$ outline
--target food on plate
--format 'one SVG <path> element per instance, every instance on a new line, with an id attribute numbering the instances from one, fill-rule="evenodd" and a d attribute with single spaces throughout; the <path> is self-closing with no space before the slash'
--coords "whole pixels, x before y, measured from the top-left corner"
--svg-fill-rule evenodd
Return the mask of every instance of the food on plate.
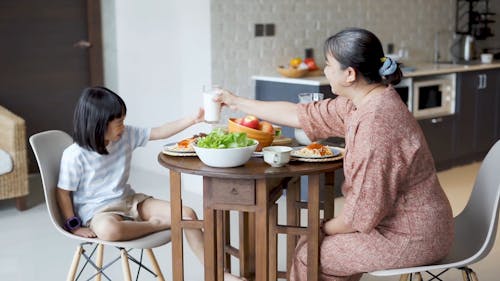
<path id="1" fill-rule="evenodd" d="M 194 151 L 193 144 L 198 138 L 206 136 L 206 134 L 204 133 L 200 133 L 196 135 L 193 135 L 192 137 L 184 139 L 176 143 L 174 146 L 170 147 L 171 150 L 175 151 L 188 152 L 192 152 Z"/>
<path id="2" fill-rule="evenodd" d="M 335 156 L 332 152 L 329 147 L 316 142 L 314 142 L 301 149 L 294 152 L 294 155 L 302 157 L 322 157 Z"/>
<path id="3" fill-rule="evenodd" d="M 207 135 L 198 139 L 196 143 L 197 147 L 208 148 L 234 148 L 250 146 L 255 144 L 254 140 L 247 137 L 246 133 L 238 133 L 234 132 L 232 133 L 226 132 L 219 128 L 214 130 Z"/>

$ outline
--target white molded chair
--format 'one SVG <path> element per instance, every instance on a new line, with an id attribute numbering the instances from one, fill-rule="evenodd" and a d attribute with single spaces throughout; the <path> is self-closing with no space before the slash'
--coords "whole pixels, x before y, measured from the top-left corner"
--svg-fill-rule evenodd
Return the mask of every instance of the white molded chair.
<path id="1" fill-rule="evenodd" d="M 388 276 L 401 275 L 400 281 L 412 280 L 414 274 L 418 280 L 422 280 L 422 273 L 426 272 L 433 277 L 431 280 L 435 279 L 442 280 L 438 277 L 443 273 L 452 268 L 456 268 L 461 270 L 464 281 L 477 280 L 477 275 L 468 266 L 477 262 L 486 257 L 494 245 L 497 229 L 500 192 L 500 141 L 497 141 L 487 154 L 480 167 L 471 195 L 467 204 L 463 211 L 455 217 L 455 239 L 451 250 L 447 257 L 438 263 L 430 265 L 407 268 L 385 270 L 370 272 L 371 275 L 378 276 Z M 437 274 L 430 273 L 432 270 L 441 271 Z"/>
<path id="2" fill-rule="evenodd" d="M 113 246 L 119 250 L 122 262 L 124 280 L 131 280 L 131 276 L 129 264 L 129 259 L 139 266 L 137 273 L 138 276 L 141 268 L 143 268 L 153 274 L 159 280 L 165 280 L 156 259 L 151 249 L 158 247 L 170 242 L 170 230 L 160 231 L 134 240 L 115 242 L 105 241 L 98 239 L 80 237 L 71 233 L 66 231 L 63 227 L 64 222 L 60 214 L 56 200 L 55 194 L 59 173 L 61 157 L 64 149 L 74 142 L 72 138 L 64 132 L 53 130 L 32 135 L 29 140 L 34 152 L 40 170 L 48 212 L 51 220 L 56 229 L 62 234 L 67 237 L 81 241 L 74 255 L 73 261 L 67 277 L 67 281 L 78 279 L 85 268 L 89 264 L 97 271 L 88 279 L 89 280 L 96 276 L 96 280 L 101 280 L 102 275 L 108 280 L 112 279 L 103 271 L 115 262 L 120 259 L 119 257 L 103 266 L 103 255 L 104 245 Z M 142 264 L 142 255 L 144 249 L 150 259 L 154 272 Z M 141 249 L 140 259 L 138 260 L 130 255 L 131 249 Z M 86 261 L 80 270 L 78 276 L 76 276 L 80 259 L 83 256 Z M 95 247 L 87 254 L 85 247 Z M 92 258 L 97 249 L 97 253 L 94 262 Z"/>

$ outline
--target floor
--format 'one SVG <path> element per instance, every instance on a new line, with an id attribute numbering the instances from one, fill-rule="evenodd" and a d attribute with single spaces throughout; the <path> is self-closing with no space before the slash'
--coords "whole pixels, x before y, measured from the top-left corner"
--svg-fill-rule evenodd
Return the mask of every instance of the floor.
<path id="1" fill-rule="evenodd" d="M 35 176 L 30 176 L 30 184 L 29 209 L 23 212 L 17 212 L 13 199 L 0 201 L 0 223 L 3 227 L 0 233 L 0 280 L 22 281 L 27 280 L 63 280 L 66 276 L 72 258 L 77 245 L 75 241 L 63 236 L 52 227 L 48 217 L 43 198 L 43 193 L 39 177 Z M 455 214 L 459 213 L 465 205 L 469 195 L 480 163 L 475 163 L 444 171 L 439 173 L 439 178 L 450 200 Z M 168 177 L 144 171 L 132 171 L 131 184 L 139 191 L 147 193 L 159 198 L 169 199 Z M 500 272 L 497 262 L 500 258 L 500 247 L 496 246 L 488 256 L 472 268 L 478 272 L 479 280 L 497 280 L 496 274 Z M 185 280 L 194 281 L 203 280 L 203 271 L 201 265 L 186 245 L 185 250 Z M 154 250 L 167 280 L 171 280 L 171 245 L 167 244 Z M 193 207 L 197 212 L 201 214 L 201 197 L 193 192 L 184 192 L 184 203 Z M 114 280 L 122 280 L 121 267 L 118 263 L 110 267 L 110 277 Z M 445 274 L 443 280 L 461 280 L 461 276 L 456 270 Z M 390 278 L 382 278 L 366 275 L 361 279 L 365 281 L 400 280 L 396 277 Z M 148 272 L 141 272 L 141 280 L 155 280 Z M 106 249 L 105 254 L 105 259 L 112 259 L 113 249 Z M 341 198 L 336 201 L 336 209 L 341 208 L 343 202 Z M 280 239 L 279 248 L 283 248 L 284 239 Z M 279 262 L 279 267 L 285 267 L 282 258 Z M 142 187 L 140 183 L 150 183 Z M 236 263 L 233 267 L 236 271 Z"/>

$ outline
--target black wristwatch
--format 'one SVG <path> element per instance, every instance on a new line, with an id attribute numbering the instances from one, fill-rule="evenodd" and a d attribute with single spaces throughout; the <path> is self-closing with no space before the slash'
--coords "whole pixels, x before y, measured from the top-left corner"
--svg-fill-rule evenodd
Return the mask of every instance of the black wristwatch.
<path id="1" fill-rule="evenodd" d="M 64 228 L 68 231 L 72 231 L 77 229 L 81 227 L 82 223 L 81 219 L 79 217 L 75 216 L 74 216 L 67 219 L 64 224 Z"/>

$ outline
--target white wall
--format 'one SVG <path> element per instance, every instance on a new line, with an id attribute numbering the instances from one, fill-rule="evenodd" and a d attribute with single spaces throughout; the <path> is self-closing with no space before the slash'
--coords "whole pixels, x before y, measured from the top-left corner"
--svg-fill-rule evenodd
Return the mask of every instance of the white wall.
<path id="1" fill-rule="evenodd" d="M 126 102 L 128 109 L 126 122 L 131 125 L 156 126 L 196 112 L 201 103 L 199 98 L 202 85 L 211 82 L 210 16 L 209 1 L 203 0 L 170 1 L 158 0 L 139 1 L 131 0 L 121 0 L 119 1 L 103 1 L 103 30 L 105 77 L 106 85 L 116 91 Z M 164 141 L 150 142 L 145 149 L 139 149 L 134 153 L 132 166 L 165 174 L 165 169 L 157 164 L 157 155 L 165 143 L 174 141 L 206 129 L 206 125 L 196 125 L 179 135 Z"/>

